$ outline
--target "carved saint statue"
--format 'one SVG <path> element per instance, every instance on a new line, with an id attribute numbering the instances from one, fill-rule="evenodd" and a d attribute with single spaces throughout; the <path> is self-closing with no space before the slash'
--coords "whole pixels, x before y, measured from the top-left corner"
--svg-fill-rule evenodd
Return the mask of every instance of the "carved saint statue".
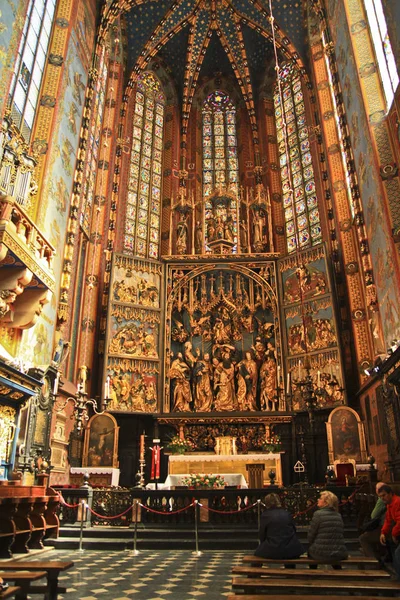
<path id="1" fill-rule="evenodd" d="M 203 250 L 203 233 L 202 226 L 200 221 L 196 221 L 195 236 L 195 250 L 196 254 L 202 254 Z"/>
<path id="2" fill-rule="evenodd" d="M 259 212 L 255 212 L 253 220 L 253 246 L 256 251 L 261 251 L 264 246 L 264 229 L 265 223 L 263 218 Z"/>
<path id="3" fill-rule="evenodd" d="M 183 254 L 187 253 L 188 231 L 187 222 L 187 218 L 185 214 L 183 214 L 180 220 L 177 225 L 177 239 L 176 246 L 178 254 Z"/>
<path id="4" fill-rule="evenodd" d="M 199 358 L 196 363 L 193 370 L 193 374 L 195 394 L 195 410 L 198 412 L 207 412 L 211 411 L 213 399 L 213 393 L 211 383 L 212 368 L 209 354 L 205 353 L 203 359 Z"/>
<path id="5" fill-rule="evenodd" d="M 240 247 L 242 252 L 247 252 L 248 250 L 248 234 L 247 225 L 244 220 L 242 220 L 239 227 L 240 233 Z"/>
<path id="6" fill-rule="evenodd" d="M 192 399 L 192 396 L 190 384 L 190 370 L 188 366 L 184 361 L 181 353 L 178 353 L 177 358 L 172 362 L 171 367 L 168 373 L 168 377 L 172 380 L 175 380 L 175 384 L 173 396 L 174 402 L 172 411 L 186 412 L 190 411 L 190 403 Z"/>
<path id="7" fill-rule="evenodd" d="M 261 409 L 267 411 L 272 410 L 276 410 L 277 396 L 277 367 L 274 355 L 269 352 L 265 352 L 265 359 L 260 369 L 260 391 L 261 389 L 260 401 Z"/>

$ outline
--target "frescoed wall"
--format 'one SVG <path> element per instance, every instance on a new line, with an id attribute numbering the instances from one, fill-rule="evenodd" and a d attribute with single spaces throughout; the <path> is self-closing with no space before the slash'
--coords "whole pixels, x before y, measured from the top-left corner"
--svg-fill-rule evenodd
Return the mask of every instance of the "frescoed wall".
<path id="1" fill-rule="evenodd" d="M 47 169 L 41 192 L 38 224 L 47 238 L 57 251 L 53 265 L 57 286 L 60 280 L 63 256 L 62 249 L 64 245 L 67 232 L 69 206 L 72 189 L 79 134 L 87 80 L 87 74 L 90 64 L 90 53 L 93 47 L 94 31 L 94 18 L 82 2 L 76 26 L 72 32 L 64 65 L 64 74 L 58 96 L 58 102 L 52 140 L 49 144 Z M 45 308 L 36 326 L 24 333 L 21 353 L 25 361 L 32 362 L 36 365 L 47 365 L 51 361 L 56 317 L 57 299 L 54 295 L 51 301 Z"/>
<path id="2" fill-rule="evenodd" d="M 336 1 L 328 3 L 328 12 L 332 37 L 335 44 L 337 61 L 351 137 L 362 202 L 368 234 L 368 242 L 361 252 L 370 250 L 383 325 L 386 347 L 390 346 L 391 340 L 400 338 L 400 292 L 398 278 L 393 260 L 394 248 L 382 193 L 379 170 L 371 141 L 371 136 L 360 88 L 358 81 L 359 75 L 353 54 L 351 41 L 344 4 Z M 361 71 L 360 76 L 368 75 Z"/>

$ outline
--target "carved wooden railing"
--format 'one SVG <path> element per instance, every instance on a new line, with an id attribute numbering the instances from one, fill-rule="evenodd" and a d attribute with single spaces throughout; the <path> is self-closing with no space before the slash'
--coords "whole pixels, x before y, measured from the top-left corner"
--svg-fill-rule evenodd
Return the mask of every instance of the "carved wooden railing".
<path id="1" fill-rule="evenodd" d="M 258 500 L 262 511 L 266 494 L 273 492 L 280 496 L 284 507 L 293 515 L 296 525 L 306 527 L 317 507 L 317 499 L 322 488 L 304 487 L 272 487 L 265 489 L 214 489 L 194 490 L 190 489 L 168 490 L 154 490 L 111 488 L 93 489 L 93 496 L 91 521 L 92 525 L 104 525 L 129 526 L 134 518 L 134 501 L 139 501 L 139 521 L 144 524 L 180 526 L 194 523 L 194 513 L 193 500 L 197 499 L 202 506 L 201 523 L 225 526 L 236 525 L 248 525 L 257 528 L 258 520 Z M 346 524 L 351 525 L 357 524 L 360 515 L 364 515 L 371 505 L 370 499 L 366 499 L 367 494 L 357 493 L 358 487 L 329 487 L 329 489 L 339 497 L 340 511 Z M 62 489 L 58 488 L 67 502 L 74 505 L 82 497 L 83 489 Z M 64 506 L 61 510 L 60 521 L 64 525 L 77 522 L 77 508 L 69 509 Z M 116 515 L 123 515 L 117 519 L 110 519 Z"/>

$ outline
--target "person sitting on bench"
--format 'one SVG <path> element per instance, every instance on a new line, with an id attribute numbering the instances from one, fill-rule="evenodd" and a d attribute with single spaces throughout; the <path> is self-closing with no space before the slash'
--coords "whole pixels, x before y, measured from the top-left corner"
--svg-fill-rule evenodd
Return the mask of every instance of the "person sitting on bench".
<path id="1" fill-rule="evenodd" d="M 274 493 L 266 495 L 265 502 L 266 510 L 262 513 L 259 534 L 260 544 L 254 555 L 266 558 L 281 559 L 288 559 L 297 558 L 305 551 L 297 537 L 296 530 L 292 517 L 288 511 L 282 508 L 279 496 Z"/>
<path id="2" fill-rule="evenodd" d="M 309 527 L 308 536 L 309 547 L 308 552 L 309 557 L 320 562 L 331 562 L 344 560 L 349 556 L 345 545 L 344 536 L 344 524 L 338 508 L 339 503 L 337 496 L 330 491 L 322 491 L 318 500 L 318 510 L 314 514 Z M 339 564 L 333 566 L 339 568 Z M 314 567 L 317 565 L 309 565 Z"/>

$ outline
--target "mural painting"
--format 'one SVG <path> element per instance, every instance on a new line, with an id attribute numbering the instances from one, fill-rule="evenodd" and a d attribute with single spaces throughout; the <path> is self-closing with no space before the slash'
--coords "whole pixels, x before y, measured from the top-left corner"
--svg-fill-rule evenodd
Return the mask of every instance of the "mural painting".
<path id="1" fill-rule="evenodd" d="M 383 207 L 385 202 L 381 190 L 381 177 L 375 159 L 370 135 L 363 135 L 362 132 L 369 132 L 370 128 L 364 107 L 359 81 L 359 73 L 353 55 L 346 10 L 343 2 L 336 2 L 336 8 L 334 12 L 335 25 L 331 29 L 335 43 L 339 75 L 342 83 L 344 100 L 346 105 L 348 122 L 357 123 L 357 130 L 362 134 L 352 138 L 355 162 L 359 176 L 359 182 L 368 236 L 368 249 L 371 255 L 377 293 L 377 299 L 380 306 L 380 317 L 384 330 L 377 335 L 376 324 L 379 315 L 370 321 L 375 349 L 375 353 L 379 354 L 391 344 L 392 340 L 400 337 L 400 314 L 391 308 L 398 306 L 400 302 L 398 281 L 397 283 L 392 262 L 392 255 L 395 251 L 393 245 L 390 228 Z M 382 101 L 377 96 L 368 108 L 375 112 L 369 115 L 371 122 L 382 119 L 378 104 Z M 366 73 L 361 64 L 360 69 L 363 75 L 378 78 L 378 72 Z M 367 62 L 371 51 L 369 46 L 364 49 Z M 377 137 L 380 123 L 376 121 L 374 125 Z M 385 161 L 390 163 L 392 159 L 386 156 Z M 381 85 L 371 81 L 371 85 Z M 352 30 L 352 34 L 356 36 L 357 32 Z"/>
<path id="2" fill-rule="evenodd" d="M 158 309 L 160 304 L 160 289 L 161 275 L 160 266 L 154 263 L 130 258 L 124 255 L 115 255 L 110 286 L 111 290 L 107 345 L 107 367 L 104 378 L 110 400 L 108 410 L 115 412 L 156 412 L 158 408 L 159 344 L 160 313 Z"/>
<path id="3" fill-rule="evenodd" d="M 309 374 L 312 380 L 316 402 L 315 409 L 344 403 L 343 380 L 338 346 L 337 331 L 332 303 L 331 288 L 327 267 L 324 246 L 311 250 L 305 251 L 296 256 L 286 258 L 279 262 L 284 307 L 283 311 L 285 326 L 284 330 L 288 356 L 286 366 L 285 388 L 293 410 L 306 410 L 301 390 L 301 384 Z"/>

